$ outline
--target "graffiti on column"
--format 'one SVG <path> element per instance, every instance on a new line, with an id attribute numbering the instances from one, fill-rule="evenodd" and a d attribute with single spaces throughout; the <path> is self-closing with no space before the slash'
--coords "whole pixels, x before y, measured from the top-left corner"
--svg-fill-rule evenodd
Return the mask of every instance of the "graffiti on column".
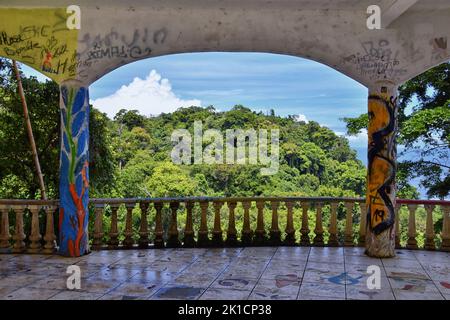
<path id="1" fill-rule="evenodd" d="M 60 210 L 59 215 L 60 253 L 69 256 L 79 256 L 84 254 L 89 251 L 88 244 L 88 213 L 87 209 L 88 201 L 89 177 L 88 164 L 89 120 L 88 89 L 83 87 L 79 88 L 74 87 L 70 87 L 63 85 L 61 88 L 61 97 L 62 101 L 61 110 L 61 130 L 62 134 L 60 168 Z"/>
<path id="2" fill-rule="evenodd" d="M 77 48 L 78 30 L 69 30 L 66 25 L 66 21 L 67 17 L 66 8 L 46 9 L 39 9 L 0 9 L 0 14 L 2 18 L 0 22 L 0 55 L 12 59 L 22 62 L 40 71 L 55 81 L 60 82 L 68 78 L 76 76 L 77 58 L 76 52 Z"/>
<path id="3" fill-rule="evenodd" d="M 361 75 L 373 80 L 380 79 L 392 79 L 403 75 L 408 71 L 400 67 L 399 51 L 392 48 L 389 41 L 384 39 L 377 41 L 367 41 L 361 43 L 362 50 L 349 56 L 343 58 L 342 63 L 347 64 L 354 65 Z"/>
<path id="4" fill-rule="evenodd" d="M 394 185 L 396 170 L 396 153 L 395 138 L 396 126 L 397 98 L 378 95 L 369 95 L 369 126 L 368 130 L 369 136 L 368 163 L 368 213 L 367 222 L 370 229 L 376 236 L 387 230 L 392 229 L 395 222 L 395 214 L 393 202 L 395 195 Z"/>

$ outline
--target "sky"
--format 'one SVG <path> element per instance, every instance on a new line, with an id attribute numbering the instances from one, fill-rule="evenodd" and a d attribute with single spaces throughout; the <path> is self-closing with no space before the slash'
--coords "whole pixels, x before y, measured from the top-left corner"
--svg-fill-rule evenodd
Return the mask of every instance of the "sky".
<path id="1" fill-rule="evenodd" d="M 204 53 L 175 54 L 146 59 L 123 66 L 102 77 L 90 86 L 90 95 L 91 103 L 111 118 L 121 109 L 135 109 L 145 115 L 156 115 L 162 112 L 171 112 L 179 108 L 193 105 L 206 107 L 210 105 L 221 111 L 228 110 L 238 103 L 253 110 L 267 112 L 274 108 L 276 114 L 281 116 L 294 115 L 300 120 L 314 121 L 333 130 L 339 135 L 345 135 L 345 123 L 339 118 L 356 116 L 367 111 L 367 90 L 364 86 L 327 66 L 310 60 L 284 55 L 261 53 L 215 53 Z M 349 137 L 350 145 L 358 152 L 358 158 L 366 164 L 367 136 L 365 132 L 355 137 Z M 40 80 L 46 78 L 29 68 L 23 67 L 25 74 L 37 75 Z"/>

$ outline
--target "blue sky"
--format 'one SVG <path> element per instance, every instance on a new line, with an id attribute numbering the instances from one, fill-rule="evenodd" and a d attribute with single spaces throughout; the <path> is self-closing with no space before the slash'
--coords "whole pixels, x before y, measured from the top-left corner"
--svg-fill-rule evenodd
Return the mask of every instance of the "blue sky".
<path id="1" fill-rule="evenodd" d="M 345 125 L 339 118 L 356 116 L 367 111 L 367 89 L 359 83 L 332 69 L 316 62 L 291 56 L 260 53 L 192 53 L 162 56 L 143 60 L 121 67 L 106 75 L 90 86 L 90 96 L 93 104 L 111 117 L 121 108 L 137 109 L 144 114 L 157 114 L 163 111 L 169 112 L 179 107 L 193 104 L 204 106 L 214 105 L 218 110 L 227 110 L 238 103 L 258 111 L 268 111 L 273 108 L 278 115 L 301 115 L 307 119 L 316 121 L 340 134 L 345 133 Z M 358 151 L 359 158 L 366 164 L 366 149 L 367 139 L 365 133 L 349 139 L 352 147 Z M 23 68 L 27 74 L 37 74 L 29 68 Z"/>

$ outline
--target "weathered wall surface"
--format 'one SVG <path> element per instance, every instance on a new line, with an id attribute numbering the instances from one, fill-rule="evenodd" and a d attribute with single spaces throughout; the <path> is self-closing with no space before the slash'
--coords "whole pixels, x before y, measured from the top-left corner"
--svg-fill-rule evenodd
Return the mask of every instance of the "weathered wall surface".
<path id="1" fill-rule="evenodd" d="M 0 1 L 0 55 L 16 59 L 26 63 L 58 81 L 70 78 L 77 78 L 87 85 L 116 68 L 139 59 L 174 53 L 216 51 L 266 52 L 287 54 L 311 59 L 325 64 L 368 86 L 379 80 L 385 79 L 400 83 L 450 58 L 447 40 L 450 36 L 450 2 L 443 0 L 405 0 L 414 4 L 395 19 L 386 29 L 370 30 L 366 27 L 367 7 L 371 4 L 379 4 L 382 10 L 389 8 L 396 0 L 373 1 L 361 0 L 310 1 L 296 0 L 265 1 L 259 0 L 235 1 L 202 0 L 142 1 L 91 1 L 81 0 L 77 2 L 81 9 L 81 30 L 70 30 L 63 28 L 68 15 L 64 10 L 72 1 L 40 1 L 39 6 L 50 7 L 40 10 L 33 1 L 18 0 L 14 2 L 14 6 L 23 10 L 11 10 L 11 1 Z"/>

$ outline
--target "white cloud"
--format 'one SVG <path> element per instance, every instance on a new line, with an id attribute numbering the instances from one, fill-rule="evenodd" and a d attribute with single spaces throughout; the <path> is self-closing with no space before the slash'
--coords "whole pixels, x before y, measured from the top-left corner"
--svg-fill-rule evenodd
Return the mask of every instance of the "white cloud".
<path id="1" fill-rule="evenodd" d="M 178 98 L 172 90 L 171 84 L 168 79 L 164 79 L 156 70 L 152 70 L 145 79 L 137 77 L 128 85 L 124 85 L 114 93 L 112 95 L 96 99 L 91 101 L 92 105 L 108 115 L 111 119 L 121 109 L 137 110 L 144 115 L 156 115 L 163 112 L 166 113 L 172 112 L 181 107 L 197 106 L 201 106 L 201 101 L 197 99 L 185 100 Z"/>
<path id="2" fill-rule="evenodd" d="M 361 132 L 356 135 L 346 135 L 346 133 L 338 131 L 335 131 L 335 134 L 339 136 L 344 136 L 348 139 L 351 146 L 355 148 L 360 147 L 366 147 L 368 143 L 368 139 L 367 130 L 363 129 Z"/>
<path id="3" fill-rule="evenodd" d="M 310 122 L 309 121 L 306 116 L 302 114 L 299 114 L 295 116 L 295 120 L 298 122 L 302 121 L 306 123 Z"/>

